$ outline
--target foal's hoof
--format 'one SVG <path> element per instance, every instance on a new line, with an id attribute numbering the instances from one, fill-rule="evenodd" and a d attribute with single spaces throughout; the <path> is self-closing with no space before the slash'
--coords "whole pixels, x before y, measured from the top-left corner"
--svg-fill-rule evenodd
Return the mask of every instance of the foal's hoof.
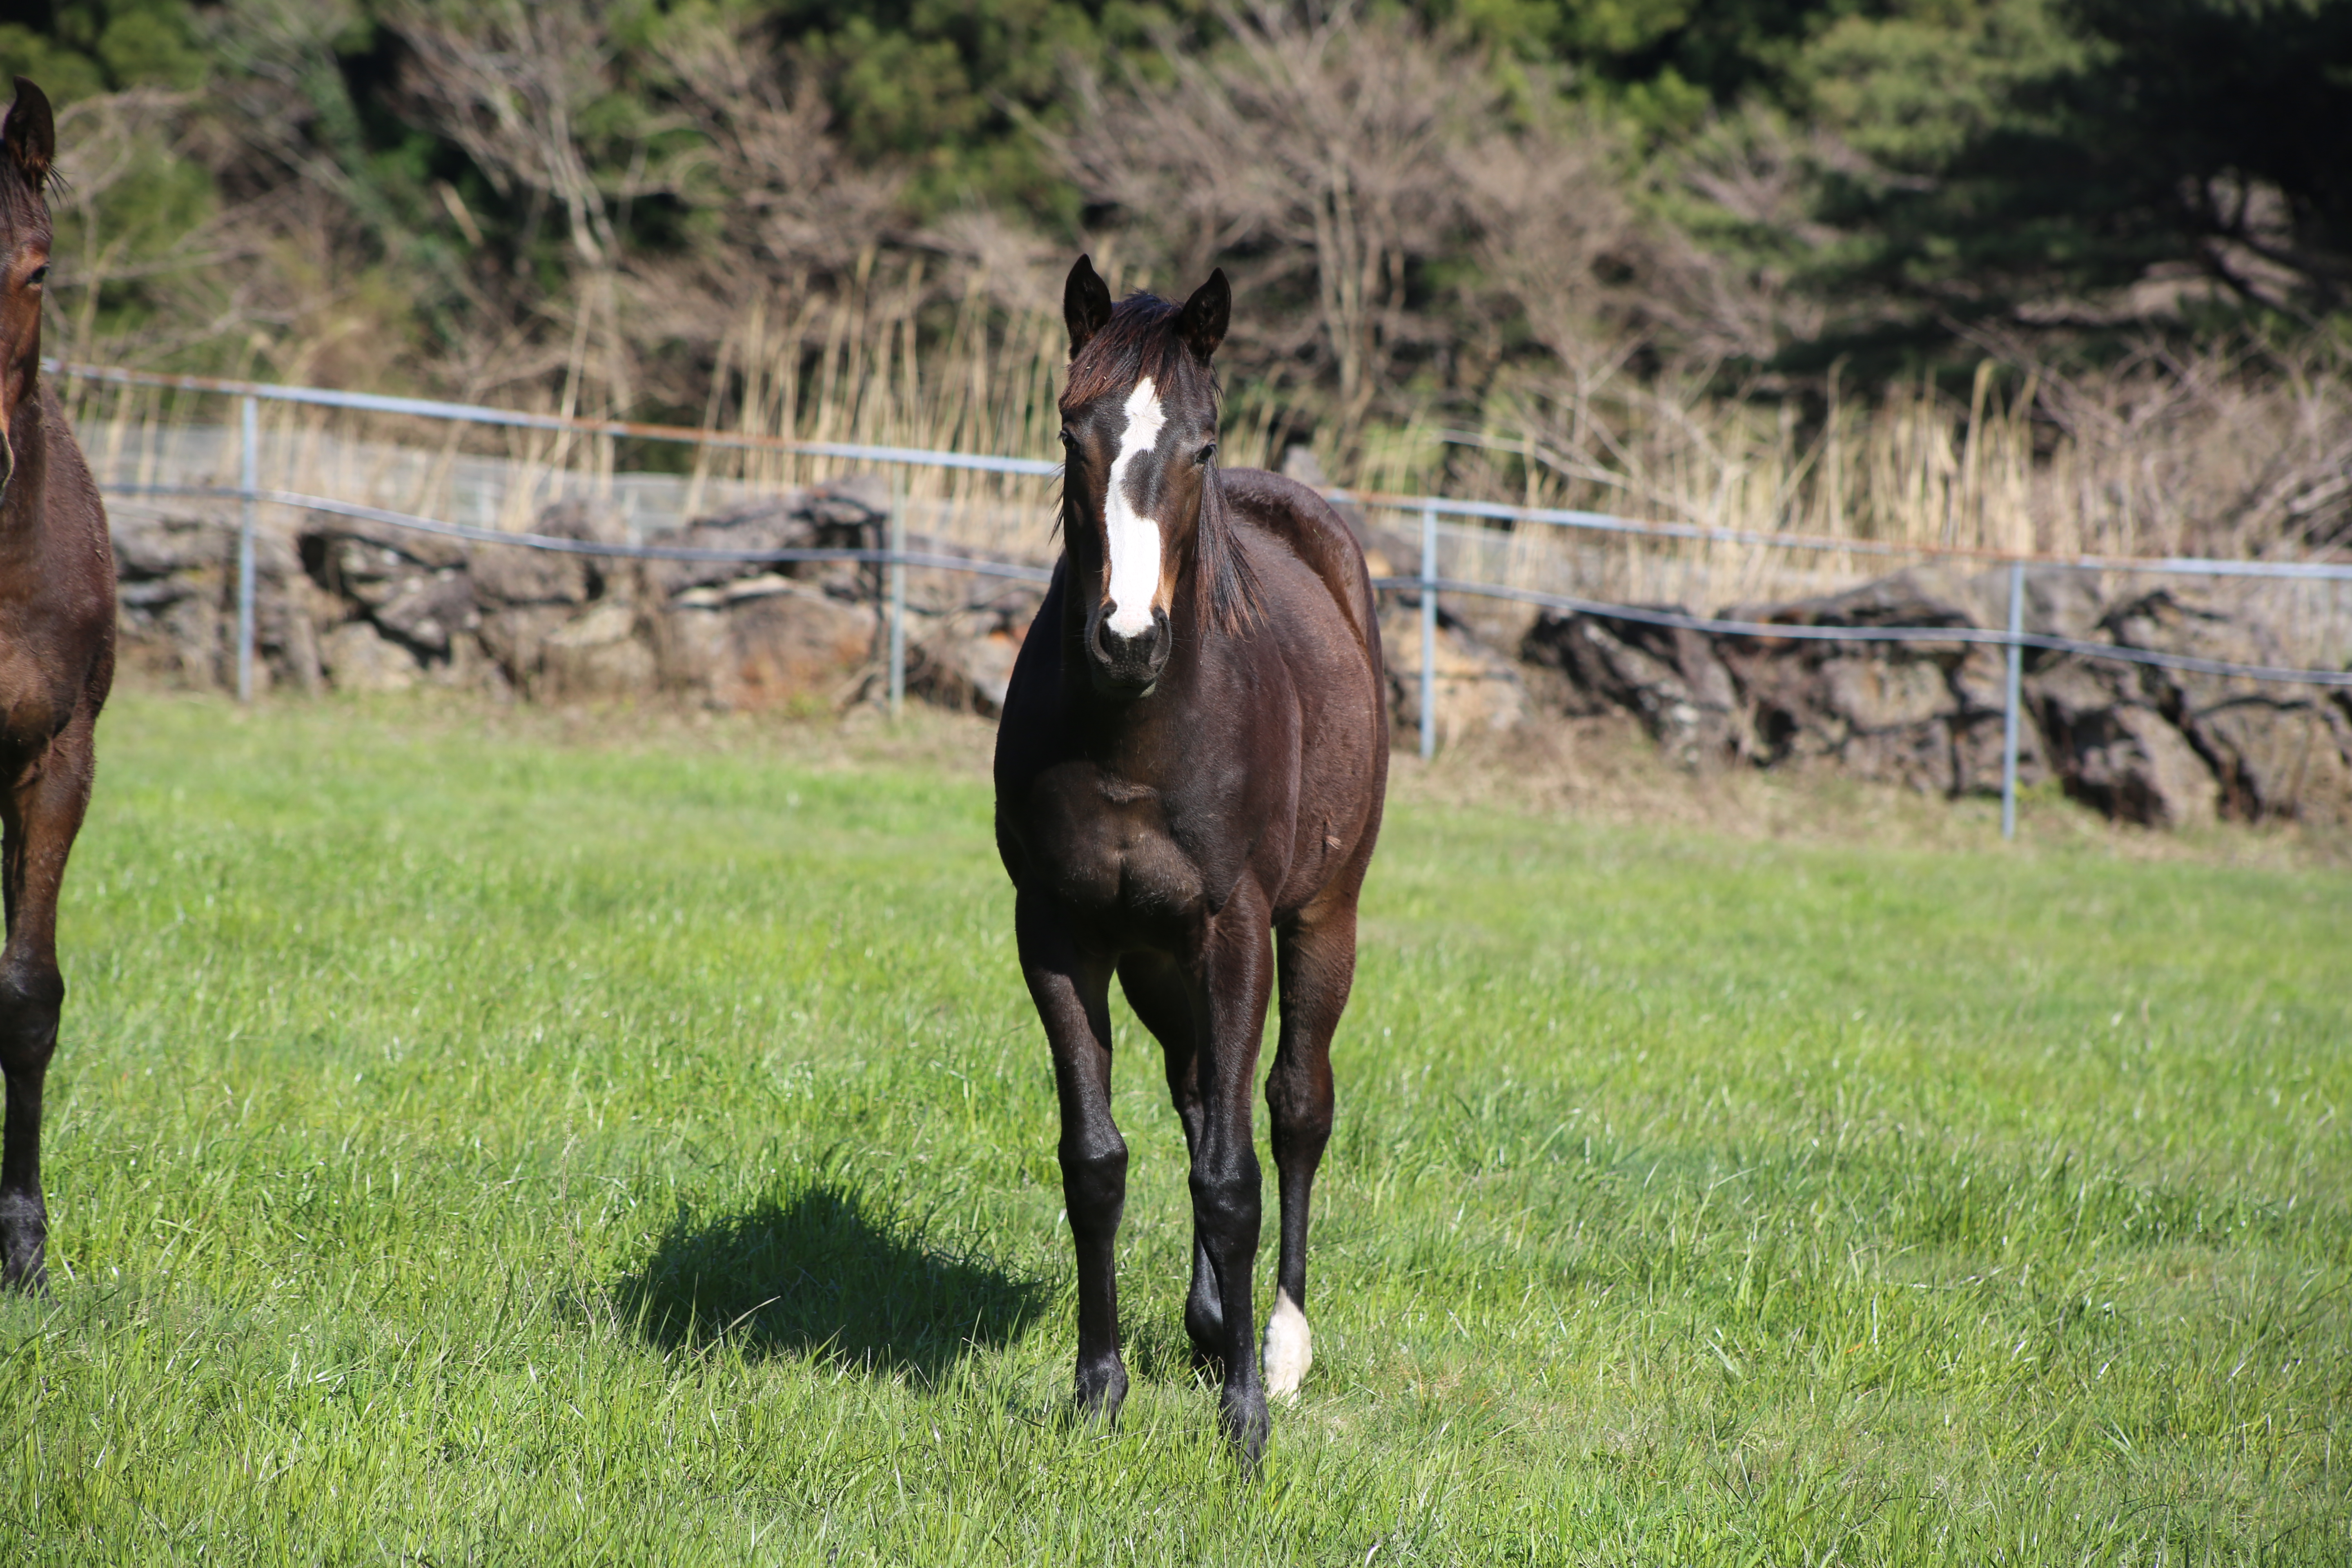
<path id="1" fill-rule="evenodd" d="M 16 1292 L 30 1295 L 46 1295 L 47 1291 L 44 1247 L 37 1241 L 28 1245 L 13 1241 L 0 1247 L 0 1291 Z"/>
<path id="2" fill-rule="evenodd" d="M 1255 1388 L 1239 1395 L 1229 1386 L 1221 1401 L 1220 1416 L 1224 1432 L 1244 1470 L 1254 1472 L 1261 1461 L 1271 1426 L 1263 1393 Z"/>
<path id="3" fill-rule="evenodd" d="M 45 1261 L 47 1226 L 45 1210 L 38 1201 L 16 1193 L 0 1199 L 0 1289 L 37 1294 L 47 1293 Z"/>
<path id="4" fill-rule="evenodd" d="M 1129 1378 L 1122 1363 L 1115 1358 L 1091 1365 L 1081 1361 L 1076 1371 L 1075 1408 L 1081 1417 L 1107 1423 L 1114 1421 L 1129 1392 Z"/>

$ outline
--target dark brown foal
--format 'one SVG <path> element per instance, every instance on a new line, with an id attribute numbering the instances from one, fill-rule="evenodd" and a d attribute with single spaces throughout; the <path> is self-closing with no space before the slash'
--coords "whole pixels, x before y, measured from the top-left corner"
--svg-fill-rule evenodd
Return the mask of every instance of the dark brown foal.
<path id="1" fill-rule="evenodd" d="M 1388 747 L 1381 658 L 1371 591 L 1362 557 L 1342 521 L 1313 490 L 1269 474 L 1216 467 L 1218 399 L 1209 361 L 1226 329 L 1230 298 L 1221 271 L 1181 306 L 1143 295 L 1117 305 L 1084 258 L 1065 293 L 1073 356 L 1064 397 L 1064 553 L 1010 683 L 996 752 L 997 842 L 1014 884 L 1019 955 L 1054 1055 L 1062 1120 L 1060 1155 L 1078 1271 L 1077 1401 L 1089 1412 L 1115 1413 L 1129 1387 L 1120 1349 L 1112 1251 L 1125 1196 L 1127 1147 L 1109 1112 L 1111 976 L 1164 1049 L 1168 1081 L 1191 1148 L 1195 1249 L 1184 1323 L 1201 1357 L 1223 1367 L 1222 1418 L 1240 1452 L 1254 1461 L 1268 1433 L 1266 1396 L 1294 1394 L 1309 1366 L 1306 1259 L 1310 1189 L 1334 1117 L 1329 1047 L 1353 979 L 1357 900 L 1381 826 Z M 1276 1290 L 1262 1348 L 1255 1341 L 1252 1289 L 1262 1210 L 1250 1105 L 1268 997 L 1279 971 L 1281 1030 L 1266 1087 L 1281 1208 Z"/>
<path id="2" fill-rule="evenodd" d="M 89 798 L 94 769 L 93 731 L 114 670 L 115 572 L 103 506 L 58 404 L 39 374 L 42 299 L 53 235 L 46 198 L 55 150 L 52 110 L 38 87 L 20 77 L 0 135 L 0 891 L 5 891 L 6 941 L 0 952 L 0 1067 L 5 1085 L 5 1144 L 0 1144 L 0 1286 L 37 1289 L 44 1283 L 47 1222 L 39 1173 L 39 1132 L 45 1072 L 55 1048 L 64 988 L 55 952 L 56 912 L 66 862 Z"/>

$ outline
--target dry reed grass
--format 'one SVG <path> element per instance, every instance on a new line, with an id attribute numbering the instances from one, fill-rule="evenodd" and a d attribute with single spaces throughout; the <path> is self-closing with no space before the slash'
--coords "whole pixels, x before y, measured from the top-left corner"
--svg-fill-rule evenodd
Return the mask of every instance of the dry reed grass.
<path id="1" fill-rule="evenodd" d="M 1989 343 L 1964 396 L 1919 377 L 1865 393 L 1833 376 L 1812 411 L 1789 396 L 1717 396 L 1695 380 L 1515 381 L 1488 401 L 1477 429 L 1455 430 L 1433 420 L 1373 428 L 1335 479 L 1360 490 L 1561 507 L 1788 538 L 1789 542 L 1707 543 L 1604 536 L 1545 527 L 1447 526 L 1442 540 L 1444 574 L 1616 600 L 1717 606 L 1824 592 L 1916 559 L 2021 553 L 2286 555 L 2325 552 L 2341 542 L 2352 487 L 2352 377 L 2326 344 L 2180 355 L 2149 348 L 2096 374 L 2061 374 L 2011 343 Z M 943 322 L 919 266 L 880 278 L 869 257 L 846 289 L 746 309 L 722 336 L 705 398 L 704 427 L 736 435 L 1053 458 L 1065 342 L 1059 319 L 1044 310 L 1009 310 L 976 272 Z M 623 496 L 639 531 L 653 533 L 751 494 L 828 479 L 862 465 L 801 451 L 700 446 L 682 475 L 629 474 L 628 451 L 604 437 L 462 426 L 277 404 L 265 410 L 267 484 L 516 530 L 559 493 Z M 233 483 L 235 447 L 218 401 L 186 393 L 82 384 L 72 390 L 86 444 L 107 479 L 133 484 Z M 1050 557 L 1054 482 L 1035 478 L 908 467 L 897 479 L 917 532 L 1016 560 Z M 1243 387 L 1234 399 L 1224 451 L 1234 465 L 1278 466 L 1274 402 Z M 1800 538 L 1877 549 L 1798 548 Z"/>

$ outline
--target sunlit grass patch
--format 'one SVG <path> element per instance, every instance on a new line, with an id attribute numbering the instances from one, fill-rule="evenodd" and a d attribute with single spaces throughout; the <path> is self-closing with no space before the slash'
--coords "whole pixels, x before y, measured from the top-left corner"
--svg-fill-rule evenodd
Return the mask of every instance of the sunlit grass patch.
<path id="1" fill-rule="evenodd" d="M 1066 1419 L 1073 1307 L 1047 1061 L 1013 960 L 984 781 L 966 769 L 814 761 L 788 747 L 560 742 L 383 707 L 265 710 L 128 698 L 109 717 L 101 793 L 67 894 L 68 1019 L 47 1142 L 56 1294 L 0 1306 L 0 1531 L 27 1561 L 1398 1562 L 2336 1563 L 2352 1554 L 2342 1461 L 2352 1334 L 2344 875 L 2131 862 L 2087 847 L 1968 853 L 1783 845 L 1417 805 L 1394 812 L 1372 883 L 1309 1277 L 1318 1361 L 1255 1483 L 1233 1473 L 1179 1322 L 1189 1241 L 1181 1142 L 1150 1051 L 1122 1012 L 1117 1110 L 1134 1151 L 1121 1280 L 1136 1393 L 1116 1430 Z"/>

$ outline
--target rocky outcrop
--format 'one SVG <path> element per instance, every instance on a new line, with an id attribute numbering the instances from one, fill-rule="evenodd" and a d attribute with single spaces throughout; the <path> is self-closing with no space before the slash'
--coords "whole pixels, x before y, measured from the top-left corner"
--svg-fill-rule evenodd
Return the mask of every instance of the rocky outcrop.
<path id="1" fill-rule="evenodd" d="M 1524 657 L 1563 676 L 1569 712 L 1629 711 L 1677 763 L 1695 768 L 1744 762 L 1768 767 L 1807 763 L 1948 795 L 1999 791 L 2007 667 L 2002 648 L 1955 639 L 1864 642 L 1671 629 L 1611 616 L 1543 616 L 1526 637 Z M 2069 653 L 2030 651 L 2023 661 L 2019 768 L 2023 783 L 2055 777 L 2069 794 L 2111 816 L 2153 826 L 2190 826 L 2217 817 L 2352 820 L 2352 706 L 2326 689 L 2195 673 Z M 2024 627 L 2036 635 L 2276 668 L 2295 665 L 2257 618 L 2168 589 L 2103 604 L 2095 575 L 2050 570 L 2025 576 Z M 1987 628 L 2007 625 L 2007 572 L 1969 575 L 1914 569 L 1834 595 L 1787 604 L 1728 606 L 1713 618 L 1777 626 Z"/>
<path id="2" fill-rule="evenodd" d="M 827 711 L 879 691 L 885 647 L 880 572 L 857 560 L 747 560 L 713 557 L 873 549 L 881 540 L 888 497 L 878 480 L 867 476 L 772 496 L 700 519 L 653 542 L 711 555 L 641 559 L 454 539 L 365 521 L 318 516 L 261 537 L 257 625 L 263 679 L 300 687 L 385 692 L 443 683 L 562 702 L 665 697 L 718 709 Z M 233 660 L 236 526 L 220 516 L 166 516 L 123 507 L 113 519 L 121 570 L 125 656 L 151 675 L 185 685 L 226 685 Z M 933 572 L 909 601 L 908 689 L 921 700 L 985 712 L 999 709 L 1041 589 Z M 611 510 L 575 499 L 546 508 L 530 531 L 588 546 L 625 543 L 626 531 Z M 961 554 L 950 542 L 910 538 L 910 548 Z"/>
<path id="3" fill-rule="evenodd" d="M 1749 753 L 1738 689 L 1711 642 L 1698 632 L 1621 616 L 1555 616 L 1541 615 L 1522 642 L 1522 658 L 1566 677 L 1566 711 L 1582 717 L 1619 709 L 1633 713 L 1668 757 L 1685 768 L 1700 769 Z"/>
<path id="4" fill-rule="evenodd" d="M 257 541 L 258 676 L 280 687 L 383 692 L 447 684 L 550 701 L 678 700 L 716 709 L 826 712 L 881 694 L 887 633 L 880 572 L 853 560 L 631 559 L 451 539 L 341 518 L 272 521 Z M 1652 619 L 1696 618 L 1682 606 L 1538 616 L 1511 658 L 1441 608 L 1434 671 L 1440 743 L 1509 731 L 1552 713 L 1632 715 L 1678 766 L 1816 766 L 1952 796 L 2000 789 L 2006 654 L 1958 636 L 1892 642 L 1834 641 L 1801 635 L 1813 628 L 1904 626 L 1958 632 L 2006 625 L 2009 574 L 1911 569 L 1821 598 L 1723 608 L 1715 616 L 1773 629 L 1754 636 L 1713 633 Z M 2118 819 L 2174 827 L 2229 818 L 2352 821 L 2352 704 L 2344 691 L 2035 650 L 2023 660 L 2020 771 Z M 229 516 L 125 502 L 114 511 L 124 668 L 170 682 L 217 688 L 234 680 L 236 529 Z M 2095 574 L 2043 569 L 2024 577 L 2026 629 L 2074 641 L 2259 668 L 2296 666 L 2255 599 L 2223 602 L 2178 586 L 2107 595 Z M 917 700 L 984 714 L 998 712 L 1043 587 L 959 574 L 915 571 L 908 605 L 907 689 Z M 768 497 L 698 519 L 656 542 L 720 555 L 869 549 L 880 542 L 888 501 L 868 477 Z M 1421 645 L 1418 599 L 1408 584 L 1381 595 L 1391 725 L 1406 746 L 1421 727 Z M 624 542 L 622 521 L 605 507 L 572 500 L 544 510 L 531 531 L 590 547 Z M 1408 547 L 1347 515 L 1378 576 L 1393 576 L 1389 556 Z M 911 548 L 959 554 L 950 542 L 910 538 Z"/>

